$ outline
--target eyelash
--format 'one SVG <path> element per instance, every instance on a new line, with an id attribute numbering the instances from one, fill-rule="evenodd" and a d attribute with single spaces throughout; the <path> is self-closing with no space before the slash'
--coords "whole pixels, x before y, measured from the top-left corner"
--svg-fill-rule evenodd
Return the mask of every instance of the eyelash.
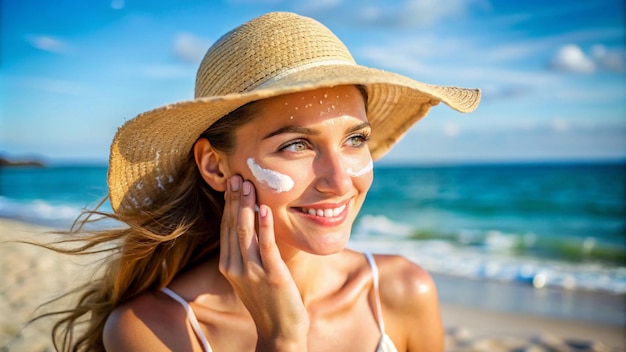
<path id="1" fill-rule="evenodd" d="M 359 140 L 359 145 L 355 147 L 357 148 L 361 148 L 365 146 L 370 139 L 370 134 L 369 132 L 366 132 L 362 133 L 358 133 L 351 136 L 347 139 L 348 141 L 354 139 L 354 138 L 358 138 Z"/>
<path id="2" fill-rule="evenodd" d="M 307 141 L 303 139 L 299 139 L 288 142 L 288 143 L 283 145 L 278 148 L 279 151 L 286 151 L 286 149 L 295 145 L 300 144 L 307 146 L 309 145 L 308 141 Z M 298 151 L 293 151 L 296 152 L 300 152 Z"/>
<path id="3" fill-rule="evenodd" d="M 349 136 L 346 141 L 349 141 L 355 138 L 359 139 L 359 144 L 353 148 L 361 148 L 365 146 L 370 139 L 370 132 L 365 132 L 363 133 L 359 133 Z M 298 144 L 303 144 L 306 148 L 311 144 L 307 140 L 303 139 L 298 139 L 289 142 L 283 145 L 278 148 L 279 151 L 286 151 L 290 147 L 294 146 Z M 298 150 L 293 152 L 299 152 Z"/>

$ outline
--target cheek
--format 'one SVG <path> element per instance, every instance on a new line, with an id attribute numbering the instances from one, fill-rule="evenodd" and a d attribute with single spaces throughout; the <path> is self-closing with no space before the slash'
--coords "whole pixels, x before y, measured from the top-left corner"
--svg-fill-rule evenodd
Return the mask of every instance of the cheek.
<path id="1" fill-rule="evenodd" d="M 352 177 L 353 183 L 358 190 L 363 194 L 367 193 L 371 186 L 373 182 L 374 176 L 373 170 L 371 170 L 371 171 L 359 177 Z"/>
<path id="2" fill-rule="evenodd" d="M 309 164 L 303 163 L 291 163 L 276 170 L 281 173 L 285 174 L 293 180 L 293 187 L 288 191 L 281 194 L 301 194 L 305 188 L 306 188 L 310 185 L 312 181 L 313 173 L 311 168 Z"/>
<path id="3" fill-rule="evenodd" d="M 263 203 L 269 205 L 279 203 L 290 198 L 292 194 L 302 192 L 303 185 L 307 184 L 310 173 L 307 169 L 295 163 L 288 166 L 290 167 L 269 168 L 265 168 L 257 164 L 253 158 L 248 159 L 248 169 L 251 175 L 250 179 L 254 182 L 256 189 L 259 203 Z"/>
<path id="4" fill-rule="evenodd" d="M 373 170 L 373 160 L 369 154 L 358 158 L 353 158 L 344 160 L 345 173 L 351 178 L 354 185 L 364 197 L 372 185 L 374 175 Z"/>
<path id="5" fill-rule="evenodd" d="M 373 161 L 370 156 L 369 158 L 350 159 L 345 161 L 346 173 L 351 177 L 355 178 L 359 178 L 370 175 L 371 178 L 373 167 Z"/>
<path id="6" fill-rule="evenodd" d="M 249 158 L 247 161 L 247 165 L 252 175 L 258 183 L 270 189 L 276 193 L 289 192 L 294 186 L 294 179 L 288 175 L 272 169 L 264 168 L 257 164 L 254 158 Z"/>

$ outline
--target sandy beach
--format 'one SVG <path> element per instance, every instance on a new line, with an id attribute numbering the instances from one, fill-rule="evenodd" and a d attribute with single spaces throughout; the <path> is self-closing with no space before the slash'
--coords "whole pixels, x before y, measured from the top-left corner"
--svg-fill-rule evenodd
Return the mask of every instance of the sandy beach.
<path id="1" fill-rule="evenodd" d="M 553 318 L 485 309 L 479 305 L 467 305 L 451 304 L 442 299 L 442 313 L 446 334 L 446 351 L 626 351 L 626 333 L 623 325 L 607 324 Z M 50 334 L 52 321 L 44 319 L 26 326 L 27 321 L 41 312 L 40 305 L 73 287 L 90 273 L 89 264 L 33 246 L 13 243 L 0 243 L 0 312 L 0 352 L 15 351 L 53 351 Z M 41 233 L 49 230 L 43 227 L 0 218 L 0 242 L 18 239 L 43 240 Z M 44 309 L 59 307 L 62 301 Z M 449 282 L 445 286 L 455 285 Z"/>

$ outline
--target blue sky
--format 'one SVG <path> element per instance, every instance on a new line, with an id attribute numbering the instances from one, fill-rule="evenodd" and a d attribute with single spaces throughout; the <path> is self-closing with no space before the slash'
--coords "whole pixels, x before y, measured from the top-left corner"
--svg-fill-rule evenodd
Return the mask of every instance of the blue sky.
<path id="1" fill-rule="evenodd" d="M 68 0 L 2 0 L 0 12 L 0 156 L 38 156 L 51 161 L 73 161 L 106 162 L 109 146 L 117 127 L 139 113 L 174 101 L 192 99 L 195 71 L 204 52 L 220 35 L 249 19 L 270 11 L 290 11 L 316 18 L 330 28 L 344 41 L 359 64 L 395 71 L 424 82 L 480 88 L 484 91 L 481 106 L 472 114 L 461 114 L 439 105 L 423 120 L 415 126 L 382 162 L 397 163 L 435 163 L 557 160 L 626 158 L 626 11 L 622 0 L 537 1 L 481 0 L 428 0 L 376 1 L 362 0 L 272 1 L 232 0 L 228 1 Z"/>

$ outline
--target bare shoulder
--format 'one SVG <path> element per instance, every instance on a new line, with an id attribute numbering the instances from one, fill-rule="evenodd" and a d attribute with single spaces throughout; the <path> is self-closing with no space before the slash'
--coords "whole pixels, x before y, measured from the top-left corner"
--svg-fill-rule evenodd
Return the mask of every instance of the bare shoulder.
<path id="1" fill-rule="evenodd" d="M 431 275 L 419 265 L 401 256 L 391 255 L 376 255 L 375 259 L 379 269 L 380 295 L 385 323 L 389 327 L 388 334 L 396 341 L 400 341 L 407 346 L 408 351 L 437 351 L 443 349 L 443 331 L 436 287 Z"/>
<path id="2" fill-rule="evenodd" d="M 390 307 L 396 305 L 400 305 L 405 309 L 408 302 L 412 305 L 420 303 L 427 303 L 437 296 L 435 284 L 430 274 L 420 266 L 404 257 L 396 255 L 376 255 L 375 258 L 380 274 L 380 287 L 381 297 L 384 302 L 388 302 Z"/>
<path id="3" fill-rule="evenodd" d="M 108 317 L 103 332 L 103 342 L 107 351 L 170 351 L 175 346 L 177 350 L 194 350 L 188 338 L 185 313 L 181 306 L 172 300 L 157 293 L 148 292 L 143 294 L 127 303 L 116 308 Z"/>

